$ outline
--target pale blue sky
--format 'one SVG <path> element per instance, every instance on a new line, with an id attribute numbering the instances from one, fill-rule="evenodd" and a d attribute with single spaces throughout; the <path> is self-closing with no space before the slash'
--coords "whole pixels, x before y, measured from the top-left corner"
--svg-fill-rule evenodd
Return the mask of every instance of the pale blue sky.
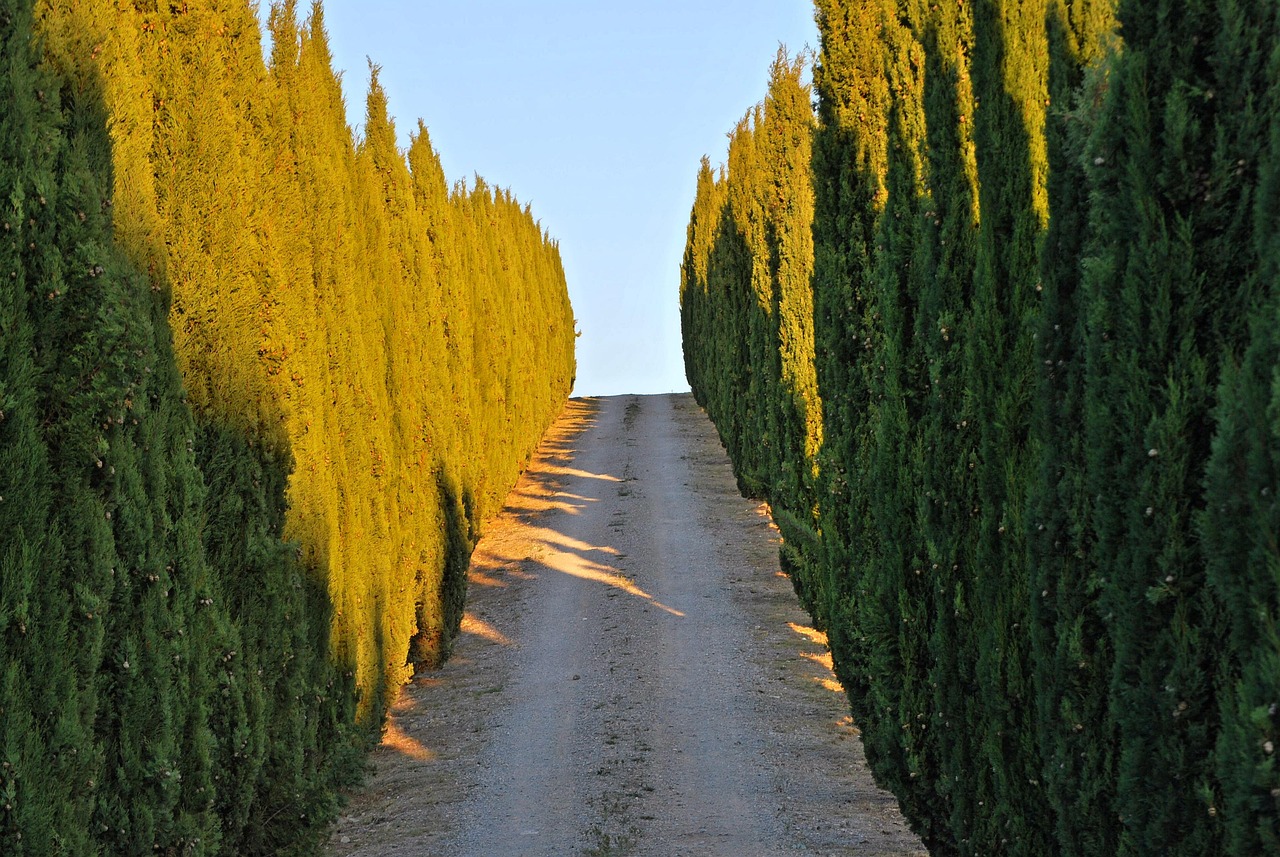
<path id="1" fill-rule="evenodd" d="M 678 300 L 679 270 L 699 160 L 705 153 L 717 164 L 726 159 L 727 135 L 738 119 L 765 95 L 769 67 L 781 42 L 792 53 L 817 44 L 812 3 L 805 0 L 653 0 L 626 4 L 597 0 L 466 0 L 410 2 L 329 0 L 323 4 L 336 69 L 344 70 L 344 87 L 352 123 L 361 123 L 368 76 L 366 56 L 376 62 L 403 145 L 422 117 L 451 181 L 478 173 L 491 184 L 510 188 L 559 242 L 579 329 L 577 396 L 687 391 L 680 346 Z"/>

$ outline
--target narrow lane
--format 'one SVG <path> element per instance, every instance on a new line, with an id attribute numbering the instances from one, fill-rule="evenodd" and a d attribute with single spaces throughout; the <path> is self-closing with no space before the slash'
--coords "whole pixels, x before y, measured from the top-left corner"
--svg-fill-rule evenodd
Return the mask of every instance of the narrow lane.
<path id="1" fill-rule="evenodd" d="M 830 674 L 820 634 L 810 629 L 776 563 L 776 533 L 761 506 L 738 497 L 729 464 L 708 420 L 689 395 L 577 399 L 531 470 L 477 551 L 472 573 L 472 602 L 455 661 L 405 694 L 388 734 L 400 745 L 380 749 L 370 797 L 358 797 L 334 835 L 334 854 L 548 855 L 644 855 L 923 854 L 888 796 L 871 786 L 841 692 Z M 423 812 L 415 782 L 423 789 L 451 787 L 458 795 Z M 450 732 L 468 732 L 465 749 L 452 748 Z M 469 721 L 457 708 L 479 705 Z"/>

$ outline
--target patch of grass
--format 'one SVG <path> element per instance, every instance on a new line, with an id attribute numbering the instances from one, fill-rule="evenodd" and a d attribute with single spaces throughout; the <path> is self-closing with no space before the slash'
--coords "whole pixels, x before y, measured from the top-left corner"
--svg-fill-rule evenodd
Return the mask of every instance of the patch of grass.
<path id="1" fill-rule="evenodd" d="M 626 406 L 623 422 L 626 430 L 631 430 L 638 415 L 640 410 L 640 405 L 637 401 L 633 401 Z"/>
<path id="2" fill-rule="evenodd" d="M 584 857 L 621 857 L 633 853 L 641 834 L 640 830 L 633 822 L 619 829 L 626 820 L 627 816 L 626 808 L 620 795 L 607 792 L 599 800 L 601 818 L 588 829 L 587 836 L 590 842 L 581 852 Z"/>

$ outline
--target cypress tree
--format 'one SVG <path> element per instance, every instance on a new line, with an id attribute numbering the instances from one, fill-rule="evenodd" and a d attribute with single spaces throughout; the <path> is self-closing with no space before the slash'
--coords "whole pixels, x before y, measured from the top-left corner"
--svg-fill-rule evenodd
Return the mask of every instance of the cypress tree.
<path id="1" fill-rule="evenodd" d="M 1274 759 L 1278 730 L 1275 706 L 1280 660 L 1276 618 L 1280 595 L 1275 576 L 1275 546 L 1267 534 L 1276 532 L 1274 495 L 1277 489 L 1275 367 L 1280 357 L 1274 331 L 1276 305 L 1273 297 L 1254 315 L 1254 335 L 1242 364 L 1224 370 L 1216 416 L 1218 426 L 1208 472 L 1206 506 L 1199 521 L 1204 541 L 1212 552 L 1208 564 L 1208 585 L 1225 613 L 1227 627 L 1217 702 L 1218 727 L 1212 773 L 1218 785 L 1214 809 L 1223 816 L 1223 854 L 1269 853 L 1280 847 L 1276 793 L 1280 786 Z"/>
<path id="2" fill-rule="evenodd" d="M 771 463 L 769 499 L 783 535 L 782 562 L 801 594 L 813 590 L 816 567 L 817 462 L 822 443 L 822 414 L 815 370 L 812 279 L 813 259 L 813 213 L 812 146 L 814 123 L 809 87 L 802 85 L 804 57 L 791 62 L 781 48 L 771 70 L 769 90 L 764 105 L 762 134 L 766 161 L 766 185 L 762 188 L 769 274 L 774 285 L 771 340 L 779 363 L 775 389 L 769 397 L 778 440 Z"/>
<path id="3" fill-rule="evenodd" d="M 1039 278 L 1039 251 L 1047 217 L 1044 123 L 1047 97 L 1046 4 L 1031 0 L 1020 3 L 975 3 L 972 69 L 975 108 L 972 117 L 978 179 L 978 221 L 972 301 L 967 316 L 963 382 L 967 398 L 960 425 L 968 424 L 970 485 L 963 511 L 958 572 L 972 582 L 974 622 L 969 627 L 978 690 L 971 722 L 979 728 L 975 755 L 968 764 L 978 805 L 985 807 L 963 838 L 977 842 L 1000 842 L 1015 853 L 1042 854 L 1051 842 L 1047 808 L 1039 784 L 1042 769 L 1036 732 L 1034 688 L 1031 684 L 1024 501 L 1031 472 L 1029 445 L 1034 319 L 1043 285 Z"/>
<path id="4" fill-rule="evenodd" d="M 883 208 L 872 240 L 873 283 L 867 294 L 862 341 L 866 410 L 855 466 L 865 505 L 849 568 L 835 572 L 854 578 L 858 589 L 853 632 L 862 638 L 865 669 L 874 686 L 867 715 L 881 752 L 879 763 L 885 781 L 894 783 L 902 803 L 927 831 L 927 807 L 935 800 L 929 775 L 937 763 L 929 713 L 931 657 L 928 648 L 933 573 L 926 575 L 916 515 L 920 473 L 914 428 L 920 418 L 922 401 L 916 390 L 922 379 L 917 327 L 922 282 L 917 247 L 921 222 L 921 191 L 928 179 L 924 160 L 921 68 L 923 53 L 912 33 L 898 21 L 884 17 L 880 28 L 889 100 L 884 109 L 885 163 Z"/>
<path id="5" fill-rule="evenodd" d="M 866 713 L 868 683 L 854 653 L 863 637 L 852 631 L 848 616 L 857 601 L 850 579 L 834 571 L 848 567 L 865 497 L 858 489 L 855 465 L 861 420 L 867 406 L 863 386 L 855 381 L 863 367 L 867 337 L 865 307 L 874 281 L 873 238 L 876 220 L 884 204 L 885 138 L 889 92 L 883 73 L 886 55 L 879 28 L 887 21 L 888 4 L 857 4 L 823 1 L 816 4 L 821 48 L 814 69 L 814 85 L 818 95 L 818 125 L 813 145 L 815 199 L 813 288 L 815 315 L 816 377 L 823 410 L 824 444 L 820 454 L 822 561 L 827 571 L 811 601 L 816 621 L 828 631 L 837 672 L 858 715 Z M 880 771 L 878 748 L 872 741 L 867 754 L 874 768 Z"/>
<path id="6" fill-rule="evenodd" d="M 1206 556 L 1194 528 L 1210 446 L 1209 417 L 1223 359 L 1242 352 L 1249 308 L 1258 298 L 1257 259 L 1250 233 L 1256 166 L 1265 135 L 1257 105 L 1265 88 L 1268 27 L 1259 25 L 1271 14 L 1255 8 L 1210 3 L 1178 8 L 1178 15 L 1122 3 L 1119 14 L 1126 46 L 1112 68 L 1107 96 L 1085 154 L 1094 191 L 1084 281 L 1088 316 L 1084 402 L 1089 494 L 1103 498 L 1091 508 L 1092 562 L 1102 582 L 1098 603 L 1115 649 L 1110 682 L 1110 712 L 1117 738 L 1115 805 L 1120 850 L 1212 853 L 1223 843 L 1210 755 L 1218 737 L 1215 697 L 1221 668 L 1213 643 L 1223 635 L 1222 617 L 1206 586 Z"/>
<path id="7" fill-rule="evenodd" d="M 737 358 L 739 341 L 729 327 L 736 319 L 729 309 L 720 257 L 723 252 L 722 225 L 727 218 L 727 182 L 723 167 L 718 174 L 712 170 L 708 159 L 704 156 L 697 178 L 695 201 L 688 230 L 681 280 L 682 334 L 686 362 L 692 369 L 689 379 L 695 397 L 711 416 L 727 449 L 736 449 L 738 433 L 734 428 L 733 393 L 743 362 Z"/>
<path id="8" fill-rule="evenodd" d="M 705 158 L 700 170 L 682 272 L 682 306 L 686 360 L 696 394 L 716 420 L 745 493 L 767 499 L 784 534 L 783 561 L 802 594 L 813 586 L 812 554 L 816 544 L 816 461 L 823 437 L 814 366 L 811 276 L 813 262 L 811 153 L 813 122 L 807 87 L 801 83 L 804 59 L 790 60 L 782 49 L 773 63 L 768 97 L 741 120 L 731 136 L 727 169 L 717 179 Z"/>
<path id="9" fill-rule="evenodd" d="M 893 425 L 901 401 L 882 402 L 883 391 L 897 392 L 905 365 L 900 361 L 904 342 L 886 343 L 886 326 L 899 335 L 906 318 L 893 313 L 899 297 L 881 289 L 881 277 L 900 244 L 881 247 L 882 235 L 892 241 L 902 210 L 887 211 L 890 181 L 910 180 L 899 170 L 912 156 L 889 143 L 896 90 L 888 75 L 898 11 L 889 3 L 819 2 L 817 19 L 821 43 L 814 76 L 818 97 L 818 126 L 813 147 L 815 198 L 813 283 L 818 386 L 824 414 L 824 442 L 820 467 L 823 491 L 820 511 L 823 581 L 815 612 L 828 631 L 834 664 L 863 735 L 867 758 L 879 782 L 893 789 L 925 841 L 933 840 L 907 770 L 909 754 L 919 769 L 920 755 L 902 746 L 903 727 L 914 727 L 898 715 L 904 687 L 885 679 L 924 667 L 899 647 L 907 631 L 896 585 L 903 581 L 900 555 L 887 556 L 880 549 L 883 526 L 903 526 L 890 519 L 909 487 L 898 494 L 890 484 L 871 489 L 871 479 L 891 469 L 906 447 L 876 433 Z M 888 324 L 879 302 L 889 297 Z M 878 497 L 876 492 L 887 489 L 895 496 Z"/>
<path id="10" fill-rule="evenodd" d="M 8 139 L 35 144 L 23 158 L 29 166 L 12 174 L 10 201 L 25 208 L 25 218 L 5 218 L 24 235 L 27 252 L 21 278 L 12 270 L 11 285 L 24 288 L 28 323 L 14 330 L 34 365 L 24 399 L 38 407 L 49 475 L 32 486 L 51 500 L 45 525 L 49 540 L 34 604 L 25 617 L 39 650 L 6 651 L 6 675 L 20 662 L 33 704 L 18 706 L 31 716 L 24 756 L 9 764 L 23 787 L 24 770 L 39 765 L 58 780 L 23 801 L 47 806 L 5 831 L 14 852 L 128 852 L 170 848 L 200 852 L 218 847 L 218 824 L 212 808 L 212 738 L 203 690 L 210 677 L 209 653 L 226 630 L 224 613 L 202 622 L 196 615 L 197 593 L 209 583 L 200 544 L 202 483 L 191 452 L 192 421 L 184 406 L 163 317 L 165 305 L 111 245 L 110 151 L 99 91 L 77 77 L 61 83 L 31 75 L 31 10 L 14 8 L 3 17 L 15 27 L 10 43 L 27 70 L 5 76 L 19 87 L 15 102 L 46 105 L 16 117 L 27 129 Z"/>
<path id="11" fill-rule="evenodd" d="M 822 46 L 815 72 L 820 120 L 813 143 L 816 369 L 823 421 L 816 565 L 796 586 L 828 634 L 873 770 L 937 853 L 1252 853 L 1275 849 L 1276 590 L 1273 584 L 1275 294 L 1276 12 L 1264 3 L 1121 4 L 1122 49 L 1111 45 L 1112 5 L 1101 1 L 962 5 L 817 3 Z M 753 190 L 784 160 L 753 113 L 736 129 L 727 177 L 702 164 L 681 282 L 689 382 L 720 430 L 745 489 L 791 497 L 796 470 L 810 463 L 796 448 L 794 412 L 765 410 L 785 397 L 788 375 L 781 292 L 762 287 L 756 260 L 778 235 Z M 771 310 L 778 318 L 775 359 L 764 353 Z"/>
<path id="12" fill-rule="evenodd" d="M 1237 162 L 1237 168 L 1258 178 L 1252 211 L 1242 212 L 1250 226 L 1257 267 L 1249 274 L 1262 299 L 1251 320 L 1249 343 L 1241 359 L 1226 358 L 1214 416 L 1216 429 L 1207 470 L 1205 506 L 1197 523 L 1208 554 L 1207 583 L 1225 617 L 1226 632 L 1217 703 L 1221 724 L 1215 748 L 1214 773 L 1220 785 L 1223 834 L 1227 853 L 1268 853 L 1280 849 L 1280 780 L 1274 758 L 1280 723 L 1275 702 L 1280 685 L 1279 583 L 1276 574 L 1275 547 L 1278 458 L 1276 365 L 1280 365 L 1280 341 L 1276 329 L 1280 252 L 1276 237 L 1280 219 L 1280 54 L 1274 48 L 1280 23 L 1274 10 L 1251 18 L 1241 15 L 1242 7 L 1228 7 L 1224 20 L 1223 47 L 1244 43 L 1273 49 L 1246 102 L 1257 123 L 1257 162 Z"/>
<path id="13" fill-rule="evenodd" d="M 2 118 L 11 282 L 4 296 L 0 455 L 9 463 L 0 494 L 27 500 L 4 536 L 0 623 L 5 746 L 12 761 L 0 777 L 13 814 L 0 818 L 5 847 L 40 852 L 306 853 L 335 809 L 334 789 L 359 767 L 353 751 L 376 732 L 387 695 L 408 672 L 409 641 L 420 625 L 446 629 L 422 661 L 441 658 L 462 616 L 461 576 L 483 516 L 493 512 L 573 384 L 573 322 L 555 245 L 509 193 L 485 193 L 474 236 L 441 232 L 450 249 L 432 248 L 431 219 L 419 208 L 384 108 L 359 152 L 348 130 L 317 4 L 308 27 L 299 27 L 292 2 L 272 11 L 273 69 L 267 74 L 250 5 L 193 3 L 161 10 L 48 0 L 38 22 L 63 86 L 37 72 L 28 6 L 5 7 L 6 78 L 16 109 Z M 469 377 L 456 380 L 427 363 L 444 355 L 449 317 L 481 307 L 458 242 L 484 248 L 484 272 L 513 269 L 484 295 L 500 326 L 491 352 L 460 319 L 450 360 Z M 445 449 L 431 444 L 484 405 L 484 427 Z M 421 604 L 423 588 L 438 587 L 447 555 L 453 583 L 444 604 Z M 426 407 L 450 396 L 455 386 L 470 391 L 452 412 Z M 515 306 L 529 306 L 537 331 L 520 330 Z M 454 264 L 451 290 L 438 285 L 442 259 Z M 444 472 L 458 474 L 453 496 L 435 488 Z M 486 457 L 472 465 L 472 441 L 488 445 Z M 503 390 L 491 408 L 479 393 Z"/>
<path id="14" fill-rule="evenodd" d="M 1257 93 L 1260 117 L 1271 116 L 1271 125 L 1257 165 L 1258 193 L 1253 215 L 1253 243 L 1260 264 L 1252 274 L 1264 298 L 1252 317 L 1250 341 L 1242 358 L 1225 360 L 1214 417 L 1216 429 L 1206 477 L 1206 503 L 1196 522 L 1208 554 L 1207 583 L 1226 619 L 1217 704 L 1220 726 L 1214 750 L 1214 775 L 1219 784 L 1226 854 L 1267 853 L 1280 849 L 1280 808 L 1277 804 L 1280 780 L 1274 760 L 1280 729 L 1276 703 L 1280 672 L 1280 585 L 1276 577 L 1277 479 L 1280 472 L 1276 369 L 1280 362 L 1280 342 L 1275 323 L 1279 309 L 1276 286 L 1280 272 L 1280 245 L 1276 245 L 1280 168 L 1280 53 L 1273 52 L 1267 69 L 1268 89 Z M 1278 23 L 1274 18 L 1261 22 L 1263 35 Z"/>
<path id="15" fill-rule="evenodd" d="M 77 105 L 68 127 L 67 170 L 58 209 L 66 243 L 76 251 L 64 255 L 65 297 L 50 320 L 49 338 L 83 345 L 46 364 L 47 377 L 55 381 L 51 397 L 67 414 L 66 430 L 50 437 L 65 468 L 58 481 L 68 493 L 64 508 L 76 510 L 75 543 L 85 548 L 70 557 L 69 581 L 98 582 L 104 597 L 97 610 L 97 662 L 84 669 L 97 688 L 94 728 L 102 763 L 91 830 L 103 849 L 113 853 L 160 849 L 217 850 L 220 827 L 214 809 L 216 746 L 211 728 L 212 660 L 235 639 L 208 572 L 200 540 L 204 486 L 193 456 L 194 424 L 184 401 L 165 322 L 166 302 L 112 247 L 110 228 L 110 147 L 98 94 L 82 80 L 70 79 L 64 90 L 66 102 Z M 231 690 L 226 704 L 239 704 L 239 690 Z M 199 610 L 201 598 L 213 609 Z"/>
<path id="16" fill-rule="evenodd" d="M 92 740 L 93 684 L 80 684 L 71 665 L 60 660 L 68 654 L 72 610 L 63 593 L 66 564 L 54 506 L 54 468 L 41 428 L 44 410 L 42 377 L 36 351 L 40 287 L 55 283 L 47 277 L 58 256 L 47 219 L 48 197 L 58 185 L 57 158 L 63 146 L 56 82 L 42 72 L 33 40 L 31 4 L 18 0 L 0 3 L 0 55 L 5 59 L 0 84 L 6 109 L 0 116 L 0 188 L 4 191 L 0 240 L 0 472 L 0 674 L 0 796 L 0 847 L 12 854 L 54 853 L 63 846 L 88 853 L 87 829 L 97 768 Z M 92 604 L 97 593 L 86 587 L 85 593 Z"/>
<path id="17" fill-rule="evenodd" d="M 1098 575 L 1086 561 L 1089 497 L 1084 482 L 1086 449 L 1083 432 L 1084 315 L 1081 311 L 1081 257 L 1087 236 L 1088 190 L 1084 153 L 1091 117 L 1105 89 L 1108 65 L 1103 62 L 1114 25 L 1113 2 L 1051 3 L 1048 20 L 1050 110 L 1046 124 L 1046 151 L 1050 169 L 1046 186 L 1050 217 L 1041 257 L 1042 296 L 1036 330 L 1035 362 L 1039 368 L 1033 404 L 1032 437 L 1039 463 L 1028 489 L 1026 517 L 1029 581 L 1029 612 L 1043 772 L 1043 786 L 1055 813 L 1057 846 L 1065 856 L 1116 852 L 1115 819 L 1111 804 L 1115 737 L 1106 711 L 1112 651 L 1097 604 Z"/>

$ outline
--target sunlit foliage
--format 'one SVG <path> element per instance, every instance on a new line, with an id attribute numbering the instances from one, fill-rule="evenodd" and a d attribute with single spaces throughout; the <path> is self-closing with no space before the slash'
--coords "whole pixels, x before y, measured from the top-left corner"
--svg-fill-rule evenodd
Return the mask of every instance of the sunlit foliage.
<path id="1" fill-rule="evenodd" d="M 479 181 L 449 188 L 423 126 L 402 153 L 375 73 L 362 136 L 349 130 L 317 3 L 303 24 L 292 2 L 271 10 L 272 56 L 264 62 L 257 16 L 248 2 L 171 4 L 6 0 L 0 7 L 5 111 L 0 112 L 0 265 L 0 758 L 0 851 L 6 854 L 309 853 L 335 807 L 334 788 L 358 773 L 359 754 L 377 734 L 387 699 L 413 670 L 444 659 L 461 620 L 469 552 L 573 386 L 574 330 L 558 250 L 524 205 Z"/>

